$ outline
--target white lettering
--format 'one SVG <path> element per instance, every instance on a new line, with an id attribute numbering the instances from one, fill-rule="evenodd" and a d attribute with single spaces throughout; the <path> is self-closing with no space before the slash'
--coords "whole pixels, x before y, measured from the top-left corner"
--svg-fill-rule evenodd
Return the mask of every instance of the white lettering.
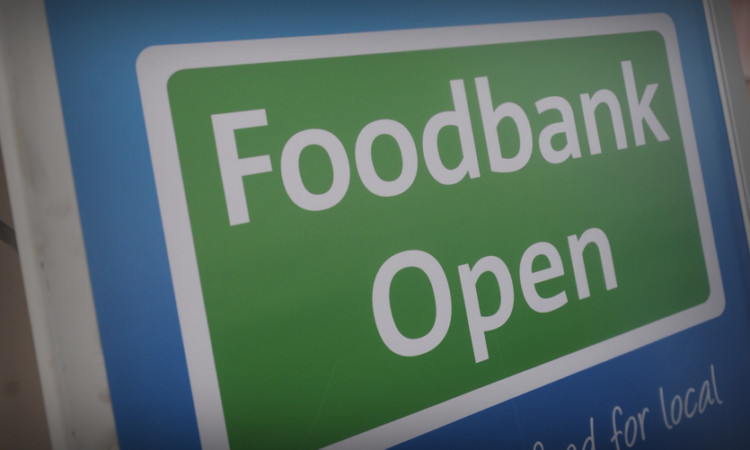
<path id="1" fill-rule="evenodd" d="M 468 174 L 470 178 L 476 178 L 480 175 L 466 94 L 463 80 L 451 80 L 450 84 L 454 106 L 454 110 L 441 112 L 431 117 L 424 128 L 423 139 L 423 153 L 428 170 L 434 179 L 440 183 L 446 185 L 456 184 Z M 438 145 L 438 133 L 447 126 L 455 126 L 458 130 L 463 158 L 457 167 L 450 169 L 445 167 L 440 157 Z"/>
<path id="2" fill-rule="evenodd" d="M 539 136 L 539 144 L 542 155 L 548 162 L 555 164 L 559 164 L 570 158 L 580 158 L 581 154 L 575 122 L 572 108 L 568 102 L 562 97 L 553 96 L 542 99 L 536 102 L 537 110 L 540 114 L 547 111 L 555 109 L 559 111 L 562 117 L 562 121 L 548 125 L 542 130 Z M 554 149 L 552 142 L 553 137 L 559 134 L 565 134 L 566 143 L 564 147 L 558 150 Z"/>
<path id="3" fill-rule="evenodd" d="M 601 229 L 595 228 L 587 230 L 578 238 L 574 235 L 569 236 L 568 240 L 578 296 L 579 299 L 589 298 L 590 292 L 587 275 L 583 256 L 583 252 L 589 244 L 594 243 L 598 248 L 604 276 L 606 289 L 611 290 L 617 287 L 617 283 L 611 251 L 608 239 L 606 235 Z"/>
<path id="4" fill-rule="evenodd" d="M 638 98 L 631 61 L 622 61 L 621 65 L 633 130 L 635 138 L 635 142 L 637 146 L 645 145 L 645 139 L 643 127 L 644 120 L 652 131 L 659 142 L 669 140 L 669 137 L 652 111 L 650 105 L 658 85 L 657 83 L 647 85 L 642 97 Z"/>
<path id="5" fill-rule="evenodd" d="M 514 300 L 514 291 L 510 273 L 504 262 L 495 256 L 486 256 L 478 261 L 471 269 L 468 264 L 459 265 L 458 269 L 467 315 L 468 322 L 475 359 L 477 363 L 488 359 L 488 352 L 485 337 L 486 332 L 500 327 L 507 321 L 512 312 Z M 480 276 L 488 272 L 494 275 L 500 290 L 500 304 L 497 311 L 489 316 L 482 316 L 480 310 L 476 284 Z"/>
<path id="6" fill-rule="evenodd" d="M 530 124 L 527 116 L 521 107 L 511 102 L 503 103 L 494 109 L 487 77 L 477 77 L 475 81 L 483 127 L 489 157 L 490 167 L 493 172 L 503 173 L 514 172 L 524 167 L 530 159 L 533 145 L 533 138 Z M 519 146 L 518 153 L 511 157 L 502 157 L 499 136 L 497 128 L 503 118 L 509 118 L 514 121 L 519 133 Z"/>
<path id="7" fill-rule="evenodd" d="M 608 107 L 612 121 L 615 137 L 616 149 L 621 150 L 627 147 L 627 142 L 622 113 L 620 104 L 614 93 L 609 90 L 603 89 L 596 92 L 591 97 L 587 94 L 581 94 L 580 96 L 584 120 L 590 152 L 592 154 L 601 154 L 601 145 L 596 118 L 595 111 L 599 105 L 604 104 Z"/>
<path id="8" fill-rule="evenodd" d="M 415 356 L 423 354 L 435 348 L 446 335 L 451 318 L 452 310 L 451 296 L 447 278 L 439 262 L 431 254 L 418 250 L 408 250 L 392 256 L 381 266 L 376 275 L 373 288 L 373 307 L 377 329 L 383 341 L 393 352 L 403 356 Z M 500 258 L 491 255 L 480 258 L 472 267 L 467 264 L 457 266 L 475 361 L 479 363 L 489 358 L 485 333 L 502 327 L 510 318 L 514 305 L 514 289 L 512 277 L 507 265 Z M 436 316 L 431 332 L 420 338 L 412 339 L 402 335 L 397 328 L 391 309 L 390 298 L 390 289 L 393 278 L 398 272 L 409 267 L 419 268 L 427 275 L 433 291 L 436 308 Z M 520 282 L 526 300 L 533 311 L 540 313 L 549 313 L 563 306 L 567 301 L 565 290 L 548 298 L 540 296 L 536 289 L 537 284 L 565 275 L 560 254 L 551 243 L 541 242 L 531 245 L 522 255 L 519 268 Z M 585 247 L 592 242 L 598 245 L 603 262 L 606 283 L 609 290 L 615 288 L 614 268 L 607 238 L 600 229 L 588 229 L 577 239 L 574 235 L 568 237 L 573 265 L 580 265 L 575 274 L 577 285 L 584 285 L 588 289 L 582 253 Z M 493 274 L 499 289 L 499 306 L 494 313 L 483 315 L 481 311 L 477 283 L 485 273 Z M 539 257 L 545 257 L 550 266 L 534 271 L 534 261 Z M 579 286 L 579 293 L 584 290 Z"/>
<path id="9" fill-rule="evenodd" d="M 520 266 L 520 275 L 521 285 L 525 300 L 534 311 L 541 313 L 545 313 L 553 311 L 564 305 L 567 301 L 567 297 L 564 291 L 548 298 L 541 297 L 536 290 L 536 284 L 559 277 L 563 275 L 564 271 L 560 255 L 556 248 L 551 244 L 546 242 L 539 242 L 529 247 L 524 253 L 521 259 Z M 532 267 L 534 261 L 539 257 L 545 257 L 549 263 L 549 267 L 540 270 L 534 271 Z"/>
<path id="10" fill-rule="evenodd" d="M 235 131 L 239 129 L 267 126 L 267 118 L 265 109 L 216 114 L 211 116 L 220 170 L 224 190 L 230 226 L 246 223 L 250 221 L 245 189 L 242 180 L 244 176 L 270 172 L 272 169 L 269 155 L 265 155 L 243 158 L 239 159 L 235 135 Z"/>
<path id="11" fill-rule="evenodd" d="M 444 272 L 438 261 L 428 253 L 417 250 L 407 250 L 394 255 L 387 259 L 378 271 L 374 281 L 372 298 L 375 323 L 382 340 L 390 350 L 399 355 L 408 357 L 421 355 L 433 349 L 442 341 L 448 330 L 451 318 L 451 302 L 449 286 Z M 396 274 L 402 270 L 413 266 L 426 274 L 432 287 L 436 308 L 436 316 L 432 329 L 425 335 L 419 338 L 409 338 L 402 335 L 396 326 L 391 307 L 390 296 L 390 289 L 392 281 Z"/>
<path id="12" fill-rule="evenodd" d="M 383 197 L 389 197 L 398 195 L 404 192 L 412 185 L 417 173 L 418 162 L 416 146 L 412 137 L 404 125 L 396 121 L 387 119 L 371 122 L 362 129 L 355 144 L 355 156 L 356 166 L 361 179 L 366 188 L 376 195 Z M 387 181 L 379 177 L 375 170 L 372 158 L 372 145 L 375 139 L 380 136 L 390 136 L 396 141 L 402 157 L 402 166 L 401 173 L 395 180 Z"/>
<path id="13" fill-rule="evenodd" d="M 281 169 L 282 181 L 287 193 L 292 201 L 301 208 L 312 211 L 320 211 L 333 207 L 342 200 L 348 189 L 350 178 L 350 169 L 345 148 L 334 134 L 322 129 L 307 129 L 297 133 L 289 139 L 282 150 L 281 161 Z M 311 146 L 319 146 L 323 148 L 330 159 L 333 171 L 333 178 L 331 186 L 327 192 L 320 194 L 316 194 L 309 192 L 303 183 L 299 165 L 302 150 Z"/>

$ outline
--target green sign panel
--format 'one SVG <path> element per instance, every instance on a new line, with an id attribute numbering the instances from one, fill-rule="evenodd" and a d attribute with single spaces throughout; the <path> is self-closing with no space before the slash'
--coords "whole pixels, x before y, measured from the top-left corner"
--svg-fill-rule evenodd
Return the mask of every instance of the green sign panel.
<path id="1" fill-rule="evenodd" d="M 208 446 L 304 448 L 334 444 L 388 446 L 721 314 L 724 302 L 673 26 L 664 15 L 645 16 L 148 48 L 139 61 L 139 77 L 186 350 L 203 442 Z"/>

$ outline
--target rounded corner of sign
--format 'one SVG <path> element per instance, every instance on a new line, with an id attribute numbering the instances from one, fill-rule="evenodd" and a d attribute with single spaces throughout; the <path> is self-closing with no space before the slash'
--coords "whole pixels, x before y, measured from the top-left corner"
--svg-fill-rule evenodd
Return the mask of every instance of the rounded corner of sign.
<path id="1" fill-rule="evenodd" d="M 650 14 L 653 25 L 653 31 L 654 31 L 661 35 L 665 42 L 677 42 L 676 35 L 676 27 L 674 21 L 670 15 L 664 12 Z"/>
<path id="2" fill-rule="evenodd" d="M 144 48 L 139 54 L 136 59 L 136 72 L 140 80 L 156 77 L 161 78 L 166 82 L 171 78 L 173 74 L 180 71 L 168 65 L 168 46 L 162 45 L 155 45 Z"/>
<path id="3" fill-rule="evenodd" d="M 150 68 L 154 66 L 159 59 L 159 55 L 161 52 L 161 46 L 150 46 L 143 49 L 138 55 L 136 59 L 136 70 L 139 75 L 143 73 Z"/>
<path id="4" fill-rule="evenodd" d="M 178 68 L 176 69 L 171 70 L 164 74 L 164 83 L 167 87 L 169 90 L 169 86 L 174 82 L 172 81 L 182 73 L 186 71 L 186 69 Z"/>
<path id="5" fill-rule="evenodd" d="M 707 300 L 703 303 L 706 310 L 706 320 L 714 319 L 720 316 L 724 313 L 726 302 L 725 294 L 719 261 L 715 246 L 711 245 L 714 241 L 709 241 L 709 245 L 704 250 L 706 267 L 708 282 L 708 291 Z M 713 230 L 709 228 L 709 236 L 713 237 Z"/>
<path id="6" fill-rule="evenodd" d="M 724 294 L 721 292 L 716 296 L 716 300 L 714 301 L 713 314 L 713 318 L 721 316 L 725 310 L 726 303 Z"/>
<path id="7" fill-rule="evenodd" d="M 720 272 L 717 266 L 709 266 L 708 273 L 708 291 L 704 301 L 691 308 L 695 313 L 698 320 L 695 324 L 706 322 L 719 317 L 723 315 L 726 305 L 726 299 Z"/>
<path id="8" fill-rule="evenodd" d="M 705 303 L 707 311 L 707 316 L 706 320 L 714 319 L 720 316 L 724 313 L 726 305 L 726 301 L 722 283 L 719 279 L 717 283 L 711 283 L 708 297 Z"/>

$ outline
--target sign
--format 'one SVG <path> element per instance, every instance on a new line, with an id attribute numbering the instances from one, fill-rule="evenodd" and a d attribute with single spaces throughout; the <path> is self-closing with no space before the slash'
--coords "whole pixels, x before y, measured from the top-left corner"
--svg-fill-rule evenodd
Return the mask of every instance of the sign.
<path id="1" fill-rule="evenodd" d="M 151 47 L 138 58 L 138 76 L 201 440 L 205 448 L 259 447 L 390 446 L 720 315 L 725 303 L 674 27 L 665 14 Z"/>

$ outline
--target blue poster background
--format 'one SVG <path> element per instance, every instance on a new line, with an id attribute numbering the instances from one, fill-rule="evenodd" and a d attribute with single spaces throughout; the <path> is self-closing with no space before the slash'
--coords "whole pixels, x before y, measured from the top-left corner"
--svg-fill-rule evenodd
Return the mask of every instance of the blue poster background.
<path id="1" fill-rule="evenodd" d="M 624 434 L 612 441 L 612 410 L 619 405 L 624 415 L 615 417 L 621 431 L 628 417 L 648 407 L 644 441 L 639 434 L 632 448 L 750 448 L 749 414 L 750 398 L 750 312 L 748 308 L 750 262 L 702 1 L 561 2 L 547 1 L 512 3 L 479 0 L 451 1 L 310 2 L 284 1 L 258 3 L 235 0 L 162 2 L 152 1 L 46 0 L 47 14 L 96 307 L 120 446 L 124 449 L 196 448 L 200 447 L 155 189 L 135 69 L 136 58 L 144 48 L 153 45 L 296 36 L 661 12 L 669 14 L 676 27 L 726 296 L 726 311 L 718 318 L 479 413 L 403 444 L 403 448 L 493 448 L 544 449 L 580 448 L 590 434 L 589 423 L 593 419 L 595 448 L 628 448 Z M 660 417 L 659 388 L 667 402 L 710 379 L 712 364 L 717 392 L 722 401 L 668 429 Z"/>

